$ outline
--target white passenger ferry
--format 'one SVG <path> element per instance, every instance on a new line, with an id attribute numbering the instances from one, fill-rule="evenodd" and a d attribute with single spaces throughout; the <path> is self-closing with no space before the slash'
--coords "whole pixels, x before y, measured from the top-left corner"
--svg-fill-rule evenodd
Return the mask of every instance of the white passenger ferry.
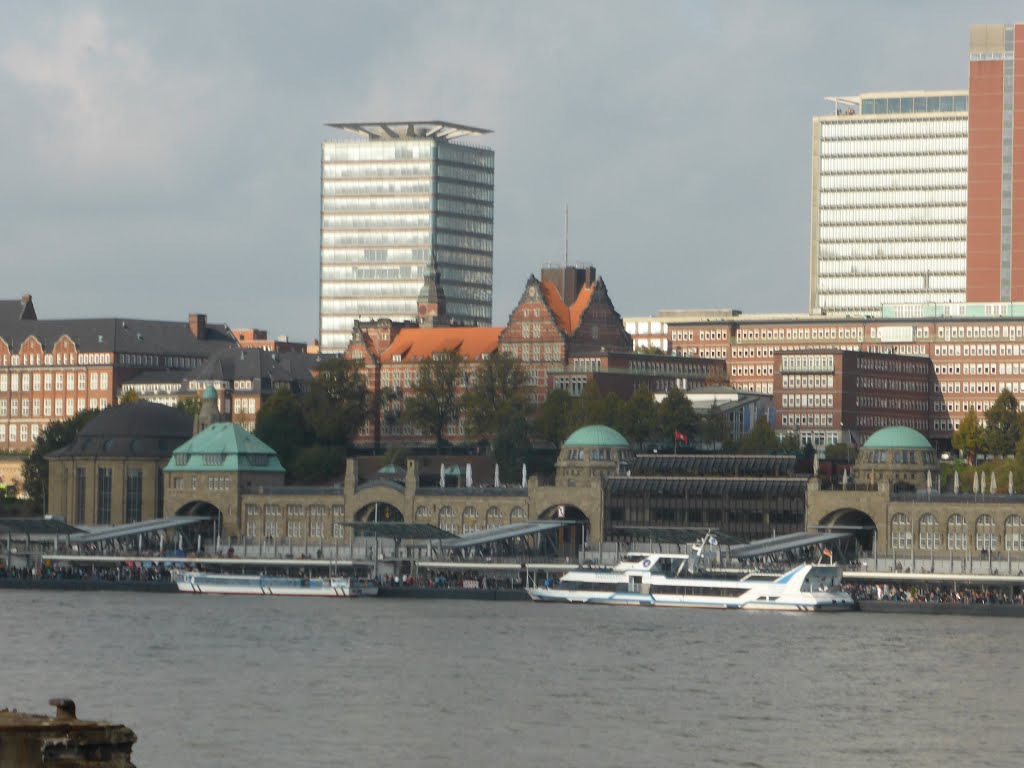
<path id="1" fill-rule="evenodd" d="M 781 575 L 756 572 L 704 568 L 706 548 L 712 539 L 708 534 L 689 554 L 631 553 L 613 568 L 584 567 L 567 572 L 557 583 L 528 589 L 529 596 L 535 601 L 621 605 L 720 608 L 796 611 L 839 611 L 857 609 L 857 603 L 851 595 L 841 589 L 842 572 L 839 566 L 830 564 L 802 564 Z"/>
<path id="2" fill-rule="evenodd" d="M 378 595 L 378 585 L 373 581 L 345 576 L 335 577 L 296 577 L 210 573 L 198 571 L 177 571 L 172 575 L 179 592 L 199 594 L 291 596 L 318 597 L 368 597 Z"/>

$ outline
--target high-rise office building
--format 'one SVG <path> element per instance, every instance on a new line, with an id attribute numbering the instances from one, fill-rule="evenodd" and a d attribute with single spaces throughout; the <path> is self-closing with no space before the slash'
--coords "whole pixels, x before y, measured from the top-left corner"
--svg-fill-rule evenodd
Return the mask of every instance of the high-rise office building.
<path id="1" fill-rule="evenodd" d="M 354 321 L 378 319 L 409 320 L 416 319 L 416 301 L 433 258 L 436 262 L 450 321 L 471 325 L 490 326 L 492 309 L 494 150 L 458 141 L 490 131 L 435 120 L 380 123 L 330 123 L 354 136 L 348 140 L 329 140 L 322 143 L 320 317 L 321 349 L 333 353 L 348 346 Z"/>
<path id="2" fill-rule="evenodd" d="M 868 93 L 856 97 L 832 98 L 835 113 L 813 119 L 810 311 L 840 315 L 880 315 L 884 304 L 963 303 L 966 293 L 968 193 L 968 94 L 963 91 Z"/>
<path id="3" fill-rule="evenodd" d="M 967 302 L 1018 302 L 1024 300 L 1024 72 L 1015 69 L 1015 61 L 1024 59 L 1024 25 L 974 25 L 970 31 L 970 79 L 967 251 Z"/>

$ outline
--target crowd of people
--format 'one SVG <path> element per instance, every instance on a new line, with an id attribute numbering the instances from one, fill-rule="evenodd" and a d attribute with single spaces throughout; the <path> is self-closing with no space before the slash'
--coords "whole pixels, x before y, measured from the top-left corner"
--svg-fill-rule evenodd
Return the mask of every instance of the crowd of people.
<path id="1" fill-rule="evenodd" d="M 45 563 L 31 567 L 7 567 L 0 562 L 0 579 L 100 581 L 105 582 L 169 582 L 171 577 L 168 569 L 160 564 L 144 564 L 140 562 L 125 562 L 120 564 L 79 566 L 75 565 L 54 566 Z"/>
<path id="2" fill-rule="evenodd" d="M 940 603 L 969 605 L 974 604 L 982 604 L 1019 605 L 1024 604 L 1024 594 L 1014 594 L 1012 589 L 1003 590 L 987 588 L 972 589 L 959 586 L 955 589 L 950 585 L 935 585 L 924 588 L 915 585 L 911 586 L 884 584 L 845 583 L 842 588 L 859 601 L 880 600 L 884 601 Z"/>

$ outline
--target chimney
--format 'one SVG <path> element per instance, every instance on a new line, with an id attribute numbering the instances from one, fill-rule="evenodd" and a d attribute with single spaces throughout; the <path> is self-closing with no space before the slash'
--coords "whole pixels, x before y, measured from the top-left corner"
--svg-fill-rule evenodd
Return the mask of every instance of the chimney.
<path id="1" fill-rule="evenodd" d="M 189 328 L 193 336 L 198 340 L 206 340 L 206 324 L 207 316 L 204 314 L 189 314 Z"/>

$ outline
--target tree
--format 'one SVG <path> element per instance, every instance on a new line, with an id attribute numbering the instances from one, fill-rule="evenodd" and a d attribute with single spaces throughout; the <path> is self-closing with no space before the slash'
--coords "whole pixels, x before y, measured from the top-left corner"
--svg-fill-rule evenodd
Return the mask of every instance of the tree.
<path id="1" fill-rule="evenodd" d="M 738 452 L 746 454 L 767 454 L 777 452 L 780 447 L 780 441 L 765 415 L 758 418 L 750 432 L 741 438 Z"/>
<path id="2" fill-rule="evenodd" d="M 631 398 L 623 404 L 622 413 L 623 418 L 620 424 L 622 433 L 634 446 L 639 446 L 655 437 L 659 430 L 659 408 L 652 394 L 646 385 L 641 385 L 633 394 Z"/>
<path id="3" fill-rule="evenodd" d="M 338 479 L 343 475 L 346 455 L 345 449 L 339 446 L 311 445 L 299 449 L 287 469 L 290 482 L 298 484 L 311 485 L 327 483 Z"/>
<path id="4" fill-rule="evenodd" d="M 312 433 L 304 420 L 302 403 L 286 388 L 280 388 L 272 394 L 261 407 L 256 415 L 254 435 L 274 449 L 285 468 L 289 470 L 295 456 L 312 442 Z"/>
<path id="5" fill-rule="evenodd" d="M 503 425 L 495 437 L 494 444 L 494 451 L 495 459 L 499 467 L 500 477 L 503 483 L 515 483 L 521 479 L 521 467 L 528 460 L 530 445 L 527 422 L 524 416 L 512 420 Z"/>
<path id="6" fill-rule="evenodd" d="M 356 361 L 339 358 L 332 358 L 323 361 L 318 365 L 308 394 L 302 398 L 302 408 L 306 423 L 314 433 L 318 441 L 324 444 L 342 446 L 350 444 L 352 439 L 365 422 L 369 412 L 370 401 L 366 382 L 359 365 Z"/>
<path id="7" fill-rule="evenodd" d="M 693 439 L 697 432 L 700 420 L 690 400 L 682 390 L 674 388 L 670 390 L 660 404 L 659 411 L 659 420 L 663 439 L 674 441 L 676 432 L 686 436 L 688 440 Z"/>
<path id="8" fill-rule="evenodd" d="M 952 446 L 966 455 L 969 464 L 974 464 L 976 456 L 982 445 L 983 433 L 975 410 L 972 406 L 966 416 L 962 419 L 959 427 L 952 437 Z"/>
<path id="9" fill-rule="evenodd" d="M 118 402 L 119 405 L 124 405 L 139 401 L 141 398 L 137 390 L 131 389 L 127 389 L 122 392 Z"/>
<path id="10" fill-rule="evenodd" d="M 703 416 L 701 423 L 701 433 L 704 441 L 718 446 L 723 447 L 729 436 L 729 426 L 727 418 L 717 404 L 713 404 Z"/>
<path id="11" fill-rule="evenodd" d="M 1021 436 L 1021 419 L 1016 398 L 1007 389 L 1003 389 L 991 407 L 985 411 L 985 418 L 986 424 L 983 443 L 988 452 L 1002 457 L 1013 453 Z"/>
<path id="12" fill-rule="evenodd" d="M 554 444 L 559 447 L 575 428 L 576 424 L 574 418 L 574 404 L 571 395 L 565 389 L 554 389 L 547 397 L 537 410 L 533 423 L 534 434 L 540 439 Z"/>
<path id="13" fill-rule="evenodd" d="M 418 367 L 418 378 L 411 397 L 406 398 L 402 420 L 434 438 L 436 445 L 440 450 L 447 429 L 458 417 L 460 406 L 458 388 L 463 376 L 462 358 L 454 351 L 445 351 L 423 361 Z"/>
<path id="14" fill-rule="evenodd" d="M 198 415 L 201 409 L 201 398 L 197 395 L 193 395 L 178 401 L 175 405 L 176 408 L 185 412 L 194 418 Z"/>
<path id="15" fill-rule="evenodd" d="M 36 439 L 35 446 L 24 463 L 24 490 L 28 494 L 33 512 L 40 515 L 46 513 L 44 500 L 48 483 L 48 464 L 45 458 L 46 455 L 71 444 L 85 425 L 98 414 L 98 410 L 88 409 L 62 421 L 55 421 L 48 424 Z"/>
<path id="16" fill-rule="evenodd" d="M 514 420 L 525 421 L 531 409 L 526 371 L 518 359 L 500 351 L 491 356 L 480 365 L 476 372 L 475 380 L 463 396 L 462 404 L 466 419 L 468 433 L 475 438 L 482 439 L 496 435 L 507 422 Z"/>

